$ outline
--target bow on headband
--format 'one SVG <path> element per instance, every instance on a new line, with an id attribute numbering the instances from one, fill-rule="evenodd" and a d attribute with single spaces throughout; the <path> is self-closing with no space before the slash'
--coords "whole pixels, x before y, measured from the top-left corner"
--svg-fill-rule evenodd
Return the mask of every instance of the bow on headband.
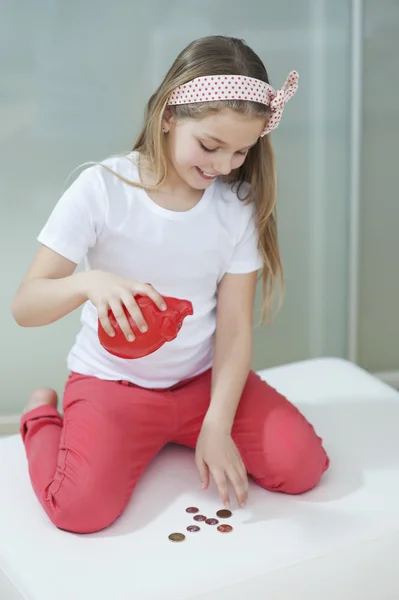
<path id="1" fill-rule="evenodd" d="M 261 133 L 262 137 L 277 127 L 280 121 L 285 104 L 297 91 L 299 77 L 297 71 L 291 71 L 281 89 L 276 90 L 269 84 L 257 79 L 245 76 L 231 75 L 206 76 L 196 78 L 187 83 L 177 87 L 170 95 L 167 101 L 166 105 L 175 105 L 211 101 L 235 99 L 247 100 L 261 103 L 271 108 L 272 114 L 265 128 Z"/>
<path id="2" fill-rule="evenodd" d="M 286 103 L 297 91 L 299 77 L 297 71 L 291 71 L 283 86 L 275 92 L 272 87 L 271 93 L 269 96 L 270 101 L 269 105 L 272 111 L 272 115 L 267 125 L 260 136 L 263 136 L 276 128 L 280 122 L 284 107 Z"/>

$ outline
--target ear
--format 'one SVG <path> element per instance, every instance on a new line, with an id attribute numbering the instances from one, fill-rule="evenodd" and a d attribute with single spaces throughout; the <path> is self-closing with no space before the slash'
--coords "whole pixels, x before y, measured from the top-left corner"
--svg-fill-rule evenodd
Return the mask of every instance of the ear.
<path id="1" fill-rule="evenodd" d="M 162 129 L 164 133 L 166 133 L 170 131 L 173 120 L 174 120 L 172 112 L 170 108 L 166 106 L 162 119 Z"/>

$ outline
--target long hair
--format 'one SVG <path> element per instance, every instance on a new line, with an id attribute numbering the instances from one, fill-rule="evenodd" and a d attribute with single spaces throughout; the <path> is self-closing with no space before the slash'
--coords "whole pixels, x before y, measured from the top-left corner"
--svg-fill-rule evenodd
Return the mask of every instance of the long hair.
<path id="1" fill-rule="evenodd" d="M 144 124 L 133 147 L 134 151 L 141 153 L 151 167 L 155 180 L 154 189 L 165 181 L 168 171 L 167 151 L 165 139 L 162 129 L 162 120 L 168 97 L 175 88 L 198 77 L 213 75 L 245 75 L 269 83 L 268 74 L 260 58 L 244 41 L 233 37 L 217 36 L 209 36 L 192 41 L 177 57 L 159 86 L 150 98 L 146 106 Z M 256 207 L 256 222 L 259 239 L 259 249 L 263 258 L 262 281 L 262 307 L 261 318 L 262 322 L 269 321 L 273 311 L 273 299 L 277 281 L 280 281 L 280 292 L 283 288 L 283 274 L 278 243 L 276 213 L 276 181 L 274 155 L 269 134 L 258 139 L 257 143 L 250 149 L 242 166 L 221 179 L 236 189 L 241 200 L 245 202 L 254 202 Z M 222 100 L 182 105 L 168 106 L 175 118 L 191 118 L 200 119 L 212 113 L 216 113 L 227 107 L 239 113 L 270 117 L 271 111 L 267 106 L 253 101 L 239 100 Z M 247 196 L 240 197 L 241 185 L 245 182 L 249 183 Z M 143 184 L 133 184 L 144 188 Z"/>

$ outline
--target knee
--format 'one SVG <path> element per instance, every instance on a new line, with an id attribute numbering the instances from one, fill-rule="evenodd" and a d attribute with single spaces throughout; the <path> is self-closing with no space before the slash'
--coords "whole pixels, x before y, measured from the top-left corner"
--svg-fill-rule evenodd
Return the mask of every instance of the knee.
<path id="1" fill-rule="evenodd" d="M 308 491 L 316 486 L 329 465 L 329 459 L 323 447 L 321 438 L 317 435 L 313 427 L 301 414 L 295 407 L 278 409 L 270 416 L 264 432 L 264 445 L 266 468 L 266 476 L 261 478 L 259 482 L 265 488 L 290 494 L 299 494 Z"/>
<path id="2" fill-rule="evenodd" d="M 110 525 L 120 516 L 122 509 L 114 502 L 108 499 L 107 495 L 90 493 L 83 490 L 76 490 L 69 494 L 63 493 L 48 496 L 47 501 L 47 513 L 53 523 L 58 528 L 73 533 L 77 533 L 84 534 L 97 532 L 106 528 Z"/>

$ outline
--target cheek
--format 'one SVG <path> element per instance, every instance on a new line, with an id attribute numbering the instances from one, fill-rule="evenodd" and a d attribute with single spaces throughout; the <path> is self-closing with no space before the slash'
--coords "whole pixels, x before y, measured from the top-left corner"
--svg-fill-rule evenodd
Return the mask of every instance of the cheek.
<path id="1" fill-rule="evenodd" d="M 203 160 L 203 152 L 200 147 L 197 141 L 192 139 L 187 139 L 181 138 L 176 140 L 174 148 L 174 154 L 176 165 L 188 167 L 200 165 Z"/>
<path id="2" fill-rule="evenodd" d="M 246 158 L 246 154 L 245 156 L 241 155 L 235 155 L 232 160 L 232 169 L 236 169 L 240 167 L 244 162 Z"/>

